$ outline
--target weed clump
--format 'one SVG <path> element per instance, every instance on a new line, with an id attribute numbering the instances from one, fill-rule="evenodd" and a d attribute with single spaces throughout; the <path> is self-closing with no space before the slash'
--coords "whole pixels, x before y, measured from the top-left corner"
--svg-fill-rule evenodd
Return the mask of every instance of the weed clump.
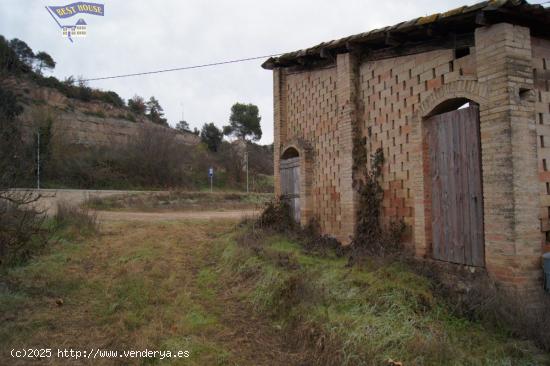
<path id="1" fill-rule="evenodd" d="M 84 206 L 84 208 L 72 205 L 65 202 L 59 202 L 57 205 L 57 210 L 55 215 L 53 218 L 53 225 L 56 230 L 68 230 L 83 236 L 93 234 L 99 232 L 99 224 L 97 219 L 97 215 Z"/>
<path id="2" fill-rule="evenodd" d="M 544 294 L 537 293 L 530 296 L 537 296 L 531 299 L 535 305 L 526 306 L 525 296 L 519 296 L 515 290 L 500 288 L 485 272 L 450 274 L 439 264 L 411 259 L 407 266 L 425 278 L 429 278 L 432 285 L 432 291 L 440 297 L 448 300 L 452 313 L 456 316 L 463 317 L 475 322 L 482 322 L 494 331 L 503 331 L 512 336 L 534 341 L 536 345 L 546 351 L 550 351 L 550 334 L 548 330 L 550 326 L 550 299 Z M 455 286 L 449 286 L 448 282 L 453 282 Z M 460 276 L 460 280 L 456 281 L 455 276 Z"/>
<path id="3" fill-rule="evenodd" d="M 294 231 L 291 236 L 267 230 L 255 230 L 255 234 L 246 235 L 246 246 L 240 241 L 242 236 L 236 236 L 238 245 L 230 245 L 225 252 L 227 278 L 258 313 L 266 315 L 288 340 L 288 351 L 300 355 L 312 365 L 385 365 L 390 359 L 413 365 L 481 364 L 542 364 L 548 359 L 532 343 L 502 329 L 489 327 L 482 318 L 470 318 L 453 310 L 453 304 L 435 291 L 431 279 L 416 273 L 407 264 L 392 257 L 367 257 L 351 266 L 347 260 L 328 248 L 333 242 L 322 237 L 308 249 L 303 238 L 298 242 L 299 235 Z M 245 227 L 243 231 L 249 233 L 254 231 Z"/>
<path id="4" fill-rule="evenodd" d="M 295 230 L 297 226 L 290 214 L 290 206 L 282 199 L 277 199 L 279 200 L 267 202 L 265 207 L 258 220 L 258 225 L 262 228 L 270 229 L 281 232 L 287 232 Z"/>
<path id="5" fill-rule="evenodd" d="M 24 262 L 30 258 L 34 253 L 46 245 L 48 234 L 43 225 L 45 218 L 44 214 L 28 204 L 31 200 L 25 198 L 21 199 L 17 196 L 13 196 L 8 200 L 7 195 L 3 198 L 0 194 L 0 267 L 16 265 Z"/>

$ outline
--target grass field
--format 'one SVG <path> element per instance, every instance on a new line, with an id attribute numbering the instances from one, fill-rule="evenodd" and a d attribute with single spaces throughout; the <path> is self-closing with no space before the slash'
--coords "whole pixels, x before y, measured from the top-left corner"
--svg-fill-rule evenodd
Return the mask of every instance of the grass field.
<path id="1" fill-rule="evenodd" d="M 94 236 L 60 235 L 58 242 L 31 262 L 3 273 L 0 282 L 0 364 L 27 365 L 29 360 L 11 359 L 8 353 L 14 347 L 132 350 L 189 350 L 190 358 L 162 360 L 158 358 L 117 360 L 99 359 L 87 364 L 109 365 L 114 364 L 235 365 L 386 365 L 388 359 L 403 361 L 405 365 L 545 365 L 549 359 L 529 342 L 511 338 L 503 331 L 497 331 L 452 315 L 444 301 L 432 294 L 429 281 L 397 263 L 383 265 L 373 262 L 360 267 L 348 267 L 345 260 L 331 254 L 320 256 L 309 253 L 284 236 L 272 234 L 253 235 L 254 240 L 241 240 L 246 228 L 236 226 L 236 221 L 194 221 L 102 223 L 100 234 Z M 66 359 L 51 359 L 49 364 L 76 364 Z"/>

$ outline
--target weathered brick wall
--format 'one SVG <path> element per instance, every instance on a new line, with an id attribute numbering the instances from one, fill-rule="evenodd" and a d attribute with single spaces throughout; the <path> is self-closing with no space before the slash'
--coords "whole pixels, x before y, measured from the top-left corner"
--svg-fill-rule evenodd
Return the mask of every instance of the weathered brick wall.
<path id="1" fill-rule="evenodd" d="M 475 78 L 475 49 L 472 47 L 470 55 L 456 59 L 453 50 L 436 51 L 384 60 L 364 62 L 355 71 L 347 55 L 338 58 L 338 66 L 299 72 L 276 70 L 274 74 L 275 120 L 275 142 L 276 146 L 284 146 L 287 142 L 299 139 L 307 140 L 313 148 L 311 214 L 319 220 L 324 233 L 333 235 L 344 241 L 353 233 L 353 215 L 343 221 L 344 211 L 353 200 L 348 159 L 344 159 L 346 154 L 351 159 L 351 141 L 346 141 L 347 152 L 342 151 L 342 136 L 344 123 L 348 124 L 357 123 L 368 142 L 367 149 L 371 154 L 379 147 L 383 147 L 386 161 L 382 184 L 384 189 L 383 218 L 385 223 L 397 219 L 403 219 L 409 226 L 414 224 L 414 191 L 411 180 L 413 166 L 412 155 L 420 153 L 420 146 L 412 144 L 412 127 L 415 113 L 424 99 L 443 84 L 470 77 Z M 341 199 L 350 196 L 345 202 Z M 284 152 L 278 151 L 276 157 Z"/>
<path id="2" fill-rule="evenodd" d="M 364 112 L 360 119 L 363 135 L 366 139 L 368 155 L 382 147 L 386 161 L 381 184 L 384 190 L 383 211 L 383 220 L 386 224 L 391 220 L 403 220 L 412 227 L 414 223 L 414 209 L 415 195 L 423 195 L 422 191 L 414 189 L 412 181 L 414 165 L 412 156 L 421 154 L 421 145 L 412 141 L 413 125 L 417 123 L 415 117 L 421 103 L 437 89 L 443 85 L 462 78 L 475 76 L 475 51 L 472 47 L 470 55 L 455 59 L 454 50 L 442 50 L 407 56 L 363 63 L 360 68 L 360 97 L 364 105 Z"/>
<path id="3" fill-rule="evenodd" d="M 472 100 L 480 105 L 480 126 L 485 254 L 485 267 L 491 276 L 504 285 L 537 293 L 540 289 L 540 256 L 544 239 L 543 231 L 550 230 L 550 41 L 532 38 L 528 28 L 505 23 L 475 29 L 475 46 L 468 51 L 440 50 L 387 59 L 361 62 L 349 54 L 338 54 L 333 67 L 292 73 L 284 69 L 276 69 L 275 120 L 275 144 L 281 146 L 294 139 L 304 139 L 312 146 L 311 214 L 319 218 L 323 232 L 344 240 L 352 234 L 355 217 L 353 212 L 358 202 L 351 188 L 352 142 L 354 131 L 358 131 L 365 142 L 369 155 L 382 147 L 386 161 L 381 182 L 384 190 L 383 223 L 402 219 L 414 229 L 408 241 L 419 257 L 431 257 L 431 220 L 430 173 L 424 160 L 428 149 L 424 136 L 423 119 L 446 101 Z"/>
<path id="4" fill-rule="evenodd" d="M 488 273 L 504 285 L 527 290 L 539 291 L 541 271 L 540 265 L 541 243 L 540 225 L 538 221 L 538 212 L 540 205 L 540 187 L 537 175 L 537 143 L 534 100 L 531 91 L 534 87 L 533 76 L 533 63 L 530 32 L 528 28 L 505 23 L 501 23 L 477 29 L 475 33 L 478 82 L 488 87 L 487 102 L 480 104 L 480 131 L 481 135 L 484 215 L 485 261 Z"/>
<path id="5" fill-rule="evenodd" d="M 541 221 L 541 239 L 544 245 L 550 240 L 545 239 L 546 233 L 550 233 L 550 219 L 549 215 L 550 211 L 550 41 L 531 37 L 534 74 L 535 98 L 536 126 L 538 153 L 538 167 L 540 183 L 540 194 L 541 208 L 539 214 Z M 546 245 L 544 251 L 550 251 L 550 246 Z"/>
<path id="6" fill-rule="evenodd" d="M 285 121 L 284 130 L 280 132 L 281 139 L 280 144 L 284 146 L 290 140 L 303 139 L 309 142 L 313 149 L 313 154 L 311 194 L 311 214 L 318 219 L 324 233 L 335 235 L 341 228 L 340 193 L 339 136 L 337 122 L 337 108 L 338 104 L 336 91 L 337 75 L 335 66 L 323 69 L 307 72 L 288 73 L 284 76 L 285 80 L 283 92 L 285 96 L 283 117 Z"/>

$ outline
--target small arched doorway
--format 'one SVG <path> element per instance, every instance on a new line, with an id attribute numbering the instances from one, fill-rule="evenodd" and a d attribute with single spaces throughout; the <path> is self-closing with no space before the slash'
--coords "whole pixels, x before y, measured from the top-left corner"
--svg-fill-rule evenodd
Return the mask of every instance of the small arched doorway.
<path id="1" fill-rule="evenodd" d="M 294 147 L 290 147 L 286 149 L 281 157 L 280 164 L 280 171 L 281 191 L 282 199 L 289 205 L 292 216 L 297 223 L 299 223 L 301 218 L 300 201 L 300 159 L 299 152 Z"/>
<path id="2" fill-rule="evenodd" d="M 431 231 L 432 255 L 434 259 L 473 266 L 484 266 L 484 250 L 483 206 L 479 109 L 478 105 L 466 99 L 458 98 L 443 102 L 435 108 L 424 121 L 425 131 L 424 140 L 427 146 L 427 153 L 424 159 L 425 167 L 424 174 L 429 174 L 426 187 L 431 199 Z"/>

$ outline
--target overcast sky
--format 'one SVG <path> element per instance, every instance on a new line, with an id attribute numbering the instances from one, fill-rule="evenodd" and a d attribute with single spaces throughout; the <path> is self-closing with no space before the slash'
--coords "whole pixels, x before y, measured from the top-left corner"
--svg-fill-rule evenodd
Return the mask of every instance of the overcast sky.
<path id="1" fill-rule="evenodd" d="M 62 37 L 60 30 L 46 10 L 45 5 L 64 5 L 77 1 L 0 0 L 0 33 L 9 39 L 17 37 L 25 41 L 36 51 L 45 50 L 58 62 L 53 75 L 61 79 L 71 75 L 89 78 L 177 67 L 286 52 L 308 47 L 319 43 L 464 5 L 464 0 L 413 1 L 347 0 L 279 0 L 275 2 L 245 0 L 219 1 L 205 0 L 168 0 L 160 1 L 142 0 L 90 1 L 105 4 L 105 16 L 79 15 L 61 20 L 62 24 L 74 24 L 81 16 L 88 24 L 88 37 L 71 43 Z M 191 126 L 200 128 L 205 122 L 213 122 L 220 127 L 227 123 L 231 105 L 236 102 L 253 103 L 258 105 L 262 119 L 263 136 L 260 142 L 266 144 L 273 141 L 272 73 L 260 67 L 263 59 L 235 64 L 162 74 L 92 82 L 91 87 L 115 91 L 126 100 L 136 94 L 149 98 L 152 94 L 159 100 L 171 126 L 181 119 L 182 113 Z"/>

